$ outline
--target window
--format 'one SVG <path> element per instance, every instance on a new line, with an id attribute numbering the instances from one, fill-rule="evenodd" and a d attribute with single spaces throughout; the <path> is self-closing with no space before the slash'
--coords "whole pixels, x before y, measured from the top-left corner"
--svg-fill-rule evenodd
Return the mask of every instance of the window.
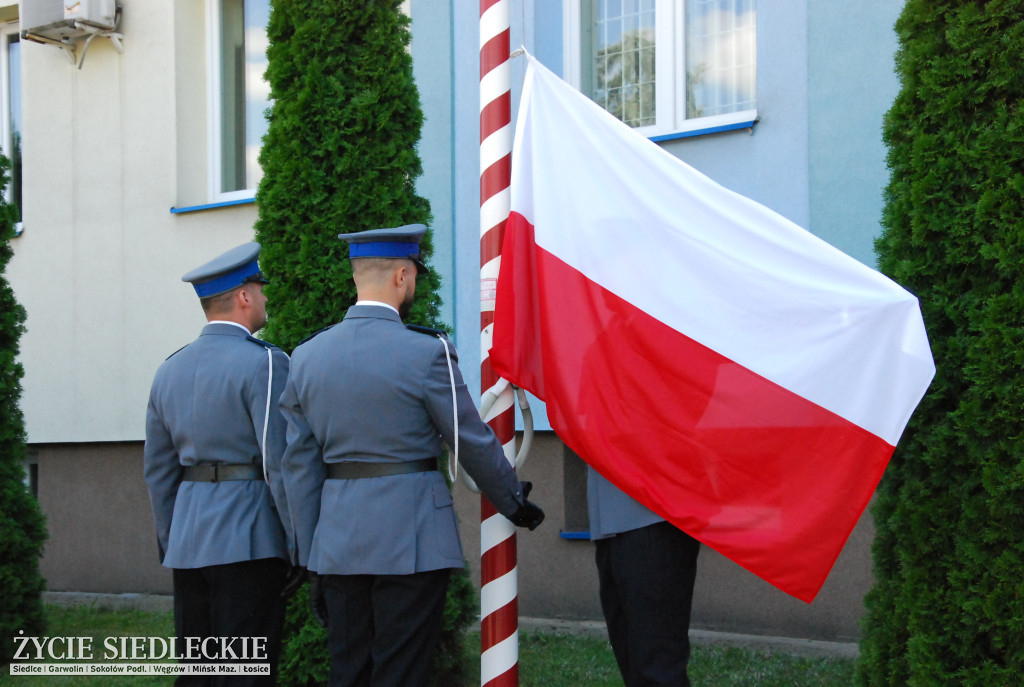
<path id="1" fill-rule="evenodd" d="M 262 139 L 267 130 L 266 110 L 269 106 L 269 87 L 263 76 L 267 66 L 267 44 L 266 29 L 269 18 L 269 0 L 208 0 L 209 14 L 209 41 L 210 165 L 211 200 L 215 202 L 252 198 L 262 175 L 258 160 Z"/>
<path id="2" fill-rule="evenodd" d="M 0 139 L 0 148 L 11 163 L 9 176 L 10 182 L 6 190 L 7 199 L 17 207 L 19 221 L 16 230 L 19 234 L 21 227 L 22 190 L 22 151 L 21 138 L 22 126 L 21 103 L 21 74 L 19 28 L 17 22 L 0 27 Z"/>
<path id="3" fill-rule="evenodd" d="M 648 136 L 715 128 L 756 119 L 756 0 L 570 0 L 564 4 L 565 50 L 565 78 L 615 116 Z"/>

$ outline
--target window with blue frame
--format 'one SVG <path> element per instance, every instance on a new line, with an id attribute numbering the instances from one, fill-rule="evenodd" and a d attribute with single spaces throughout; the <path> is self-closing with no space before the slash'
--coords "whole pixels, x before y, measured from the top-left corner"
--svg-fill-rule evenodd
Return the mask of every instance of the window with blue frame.
<path id="1" fill-rule="evenodd" d="M 648 136 L 725 127 L 756 119 L 756 0 L 568 0 L 564 6 L 565 78 L 616 117 Z"/>

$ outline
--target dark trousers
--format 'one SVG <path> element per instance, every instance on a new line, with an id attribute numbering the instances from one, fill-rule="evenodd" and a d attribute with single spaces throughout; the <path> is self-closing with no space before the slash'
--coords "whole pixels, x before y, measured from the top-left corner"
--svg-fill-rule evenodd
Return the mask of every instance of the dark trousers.
<path id="1" fill-rule="evenodd" d="M 626 687 L 673 687 L 688 686 L 687 666 L 690 653 L 688 633 L 699 546 L 699 542 L 665 521 L 596 541 L 596 559 L 600 584 L 600 597 L 613 651 Z"/>
<path id="2" fill-rule="evenodd" d="M 289 567 L 284 560 L 273 558 L 192 569 L 173 569 L 175 628 L 178 652 L 186 654 L 186 637 L 266 638 L 266 660 L 213 660 L 181 661 L 184 663 L 271 663 L 271 675 L 236 676 L 182 675 L 176 680 L 175 685 L 211 687 L 221 685 L 273 685 L 276 677 L 277 662 L 281 647 L 285 602 L 280 593 L 286 580 Z M 242 652 L 241 641 L 231 645 L 236 655 Z M 212 652 L 215 643 L 211 641 L 208 645 Z M 252 643 L 248 642 L 250 656 L 252 652 Z"/>
<path id="3" fill-rule="evenodd" d="M 328 612 L 328 648 L 331 664 L 329 686 L 334 687 L 415 687 L 428 685 L 430 661 L 442 621 L 450 570 L 445 569 L 405 575 L 327 575 L 323 577 L 323 589 Z"/>

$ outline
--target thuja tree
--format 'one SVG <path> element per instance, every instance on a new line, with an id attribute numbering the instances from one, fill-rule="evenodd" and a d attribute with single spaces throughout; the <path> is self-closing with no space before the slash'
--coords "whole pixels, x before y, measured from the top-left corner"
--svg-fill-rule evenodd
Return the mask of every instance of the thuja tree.
<path id="1" fill-rule="evenodd" d="M 336 238 L 338 234 L 415 223 L 430 224 L 429 201 L 417 195 L 414 184 L 423 171 L 417 149 L 423 118 L 409 54 L 409 19 L 400 10 L 400 0 L 273 0 L 268 30 L 268 78 L 273 106 L 260 160 L 264 175 L 258 190 L 257 240 L 262 243 L 261 264 L 274 280 L 266 289 L 273 316 L 264 332 L 270 340 L 288 350 L 313 331 L 339 321 L 356 298 L 345 242 Z M 439 311 L 438 278 L 434 273 L 419 278 L 411 322 L 436 326 Z M 423 255 L 431 254 L 431 237 L 429 233 L 421 244 Z"/>
<path id="2" fill-rule="evenodd" d="M 255 235 L 262 245 L 261 266 L 272 279 L 266 290 L 272 315 L 263 335 L 289 352 L 307 335 L 340 320 L 356 296 L 345 244 L 337 234 L 415 223 L 430 224 L 429 201 L 417 195 L 414 184 L 423 171 L 417 150 L 423 119 L 409 51 L 409 18 L 400 11 L 401 0 L 271 0 L 267 77 L 273 102 L 260 159 L 264 175 L 257 193 L 258 218 Z M 328 661 L 322 632 L 307 610 L 306 590 L 302 590 L 290 606 L 288 636 L 282 658 L 282 684 L 313 684 L 326 680 Z M 452 661 L 475 608 L 475 592 L 464 576 L 453 577 L 434 673 L 438 684 L 459 684 L 463 661 Z M 409 322 L 439 327 L 439 278 L 433 273 L 418 279 L 416 301 Z M 424 257 L 432 254 L 429 232 L 420 245 Z"/>
<path id="3" fill-rule="evenodd" d="M 937 376 L 909 425 L 880 486 L 873 512 L 878 532 L 874 547 L 876 585 L 868 596 L 858 680 L 867 685 L 1017 685 L 1024 670 L 1024 108 L 1024 1 L 909 0 L 896 26 L 900 41 L 896 64 L 903 86 L 883 125 L 892 177 L 886 191 L 883 234 L 876 243 L 882 270 L 919 296 L 937 367 Z"/>
<path id="4" fill-rule="evenodd" d="M 39 558 L 46 535 L 43 518 L 36 500 L 27 490 L 23 463 L 25 456 L 25 428 L 20 406 L 22 367 L 17 361 L 20 335 L 24 332 L 25 311 L 17 302 L 4 274 L 7 265 L 13 254 L 10 241 L 13 236 L 17 209 L 0 197 L 0 590 L 0 665 L 6 665 L 12 659 L 15 646 L 13 639 L 23 632 L 25 636 L 41 636 L 43 628 L 43 611 L 41 598 L 44 582 L 39 571 Z M 6 188 L 9 179 L 7 159 L 0 155 L 0 189 Z"/>

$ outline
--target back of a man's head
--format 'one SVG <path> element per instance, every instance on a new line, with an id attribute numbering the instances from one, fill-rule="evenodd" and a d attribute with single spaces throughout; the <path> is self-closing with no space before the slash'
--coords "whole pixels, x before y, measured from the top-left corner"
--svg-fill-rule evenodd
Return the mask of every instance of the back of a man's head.
<path id="1" fill-rule="evenodd" d="M 401 261 L 388 258 L 358 258 L 351 261 L 354 281 L 358 290 L 374 289 L 386 287 L 391 276 L 396 269 L 401 266 Z"/>

